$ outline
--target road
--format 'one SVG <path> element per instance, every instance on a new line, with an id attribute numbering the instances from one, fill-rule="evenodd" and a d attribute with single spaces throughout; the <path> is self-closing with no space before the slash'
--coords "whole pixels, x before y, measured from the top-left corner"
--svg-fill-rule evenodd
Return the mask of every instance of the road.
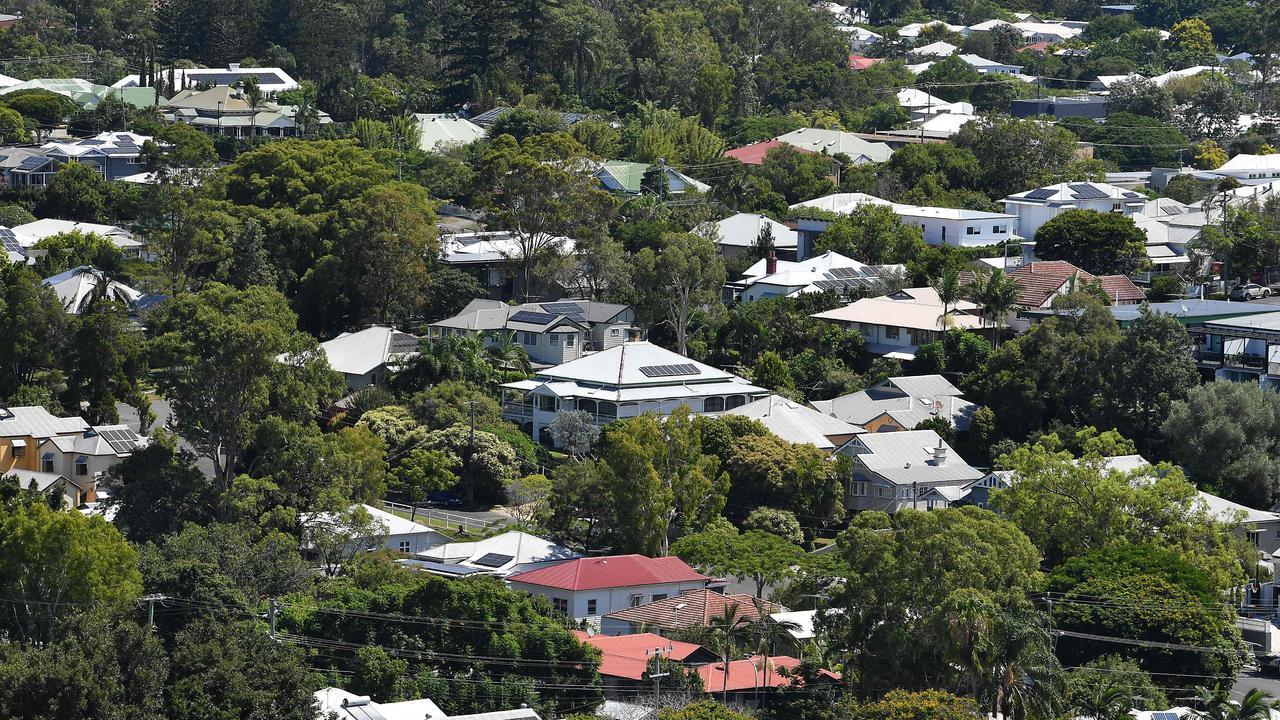
<path id="1" fill-rule="evenodd" d="M 157 418 L 149 430 L 159 427 L 167 427 L 173 413 L 172 409 L 168 401 L 159 397 L 153 397 L 151 404 L 151 410 Z M 207 477 L 214 478 L 215 470 L 212 460 L 203 456 L 188 442 L 179 436 L 179 446 L 197 456 L 196 467 Z M 138 428 L 138 415 L 132 407 L 118 403 L 117 409 L 121 422 L 132 428 Z"/>
<path id="2" fill-rule="evenodd" d="M 1256 671 L 1244 671 L 1240 676 L 1232 689 L 1232 699 L 1239 701 L 1251 689 L 1257 688 L 1269 693 L 1272 697 L 1280 698 L 1280 677 L 1264 676 Z"/>

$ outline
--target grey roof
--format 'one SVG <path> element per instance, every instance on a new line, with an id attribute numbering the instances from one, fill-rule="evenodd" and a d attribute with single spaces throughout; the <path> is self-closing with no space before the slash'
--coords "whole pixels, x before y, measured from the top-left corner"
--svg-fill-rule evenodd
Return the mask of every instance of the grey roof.
<path id="1" fill-rule="evenodd" d="M 862 425 L 886 413 L 905 428 L 912 428 L 920 422 L 940 414 L 959 427 L 965 426 L 977 406 L 962 397 L 961 391 L 940 375 L 891 377 L 868 389 L 825 401 L 814 401 L 810 403 L 815 409 L 849 423 Z"/>
<path id="2" fill-rule="evenodd" d="M 944 377 L 938 374 L 925 375 L 890 377 L 879 385 L 886 387 L 894 387 L 907 394 L 920 397 L 959 396 L 964 394 Z"/>
<path id="3" fill-rule="evenodd" d="M 1274 331 L 1280 331 L 1280 311 L 1255 315 L 1230 318 L 1211 321 L 1204 324 L 1205 328 L 1210 329 L 1220 328 L 1225 329 L 1231 328 L 1240 329 Z"/>
<path id="4" fill-rule="evenodd" d="M 487 129 L 497 122 L 498 119 L 510 112 L 513 108 L 505 106 L 498 106 L 470 118 L 471 122 Z M 556 115 L 560 116 L 561 120 L 564 125 L 571 125 L 590 116 L 582 113 L 557 112 Z"/>
<path id="5" fill-rule="evenodd" d="M 951 483 L 973 480 L 983 477 L 983 473 L 968 464 L 932 430 L 922 430 L 886 433 L 870 433 L 858 436 L 850 444 L 865 451 L 859 453 L 855 448 L 854 458 L 872 472 L 897 485 L 916 483 L 924 484 Z M 945 448 L 945 461 L 939 464 L 931 464 L 935 447 Z"/>
<path id="6" fill-rule="evenodd" d="M 864 433 L 865 429 L 775 395 L 769 396 L 727 411 L 726 415 L 738 415 L 758 420 L 774 435 L 791 443 L 810 444 L 825 450 L 836 450 L 836 444 L 832 439 Z"/>
<path id="7" fill-rule="evenodd" d="M 629 309 L 627 305 L 583 300 L 564 300 L 553 302 L 509 305 L 500 301 L 484 299 L 474 299 L 457 315 L 430 324 L 434 327 L 463 329 L 480 331 L 505 329 L 541 332 L 566 322 L 581 327 L 594 323 L 607 322 Z"/>
<path id="8" fill-rule="evenodd" d="M 41 406 L 32 406 L 4 407 L 0 406 L 0 437 L 14 437 L 29 436 L 37 438 L 46 438 L 60 435 L 77 434 L 89 429 L 89 424 L 83 419 L 77 416 L 62 418 L 53 415 Z"/>
<path id="9" fill-rule="evenodd" d="M 1186 299 L 1159 303 L 1150 303 L 1146 305 L 1154 312 L 1185 318 L 1192 318 L 1200 316 L 1235 315 L 1246 315 L 1265 314 L 1275 312 L 1274 306 L 1214 300 Z M 1115 319 L 1122 322 L 1132 321 L 1139 316 L 1142 305 L 1116 305 L 1108 308 Z"/>

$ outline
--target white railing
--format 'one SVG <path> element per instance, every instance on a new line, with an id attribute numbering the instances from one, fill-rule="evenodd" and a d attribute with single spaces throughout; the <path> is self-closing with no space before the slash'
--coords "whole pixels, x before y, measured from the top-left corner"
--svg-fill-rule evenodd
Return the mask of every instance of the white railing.
<path id="1" fill-rule="evenodd" d="M 507 524 L 500 520 L 487 521 L 481 520 L 465 515 L 429 507 L 413 506 L 384 500 L 381 504 L 385 510 L 408 514 L 415 519 L 420 518 L 452 529 L 461 528 L 467 532 L 484 532 Z"/>

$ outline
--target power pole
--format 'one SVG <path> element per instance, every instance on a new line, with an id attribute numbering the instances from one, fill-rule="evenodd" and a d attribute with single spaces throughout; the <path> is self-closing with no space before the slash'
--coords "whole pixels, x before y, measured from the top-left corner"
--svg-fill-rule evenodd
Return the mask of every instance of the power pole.
<path id="1" fill-rule="evenodd" d="M 269 634 L 273 639 L 276 635 L 277 619 L 277 601 L 275 597 L 271 597 L 269 601 L 268 615 L 269 625 Z"/>
<path id="2" fill-rule="evenodd" d="M 653 648 L 646 651 L 646 657 L 655 657 L 655 672 L 649 675 L 655 681 L 655 714 L 661 709 L 660 697 L 660 686 L 661 678 L 666 677 L 670 673 L 662 672 L 661 665 L 661 660 L 663 655 L 673 653 L 673 646 L 667 645 L 668 646 Z"/>
<path id="3" fill-rule="evenodd" d="M 467 503 L 469 508 L 474 505 L 474 474 L 472 470 L 472 462 L 475 446 L 475 411 L 477 400 L 468 400 L 469 412 L 469 436 L 466 462 L 467 482 L 466 480 L 467 494 Z"/>
<path id="4" fill-rule="evenodd" d="M 158 601 L 163 601 L 168 599 L 168 597 L 162 594 L 151 594 L 140 598 L 148 602 L 148 625 L 151 631 L 155 631 L 154 615 L 155 603 Z"/>

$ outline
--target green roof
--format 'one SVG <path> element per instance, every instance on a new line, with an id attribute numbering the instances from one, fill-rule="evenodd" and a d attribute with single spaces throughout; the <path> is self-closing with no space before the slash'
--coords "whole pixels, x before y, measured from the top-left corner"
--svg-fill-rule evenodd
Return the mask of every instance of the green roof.
<path id="1" fill-rule="evenodd" d="M 631 193 L 640 193 L 642 186 L 643 176 L 650 166 L 649 164 L 623 161 L 608 161 L 603 164 L 601 169 L 615 179 L 624 191 Z"/>

